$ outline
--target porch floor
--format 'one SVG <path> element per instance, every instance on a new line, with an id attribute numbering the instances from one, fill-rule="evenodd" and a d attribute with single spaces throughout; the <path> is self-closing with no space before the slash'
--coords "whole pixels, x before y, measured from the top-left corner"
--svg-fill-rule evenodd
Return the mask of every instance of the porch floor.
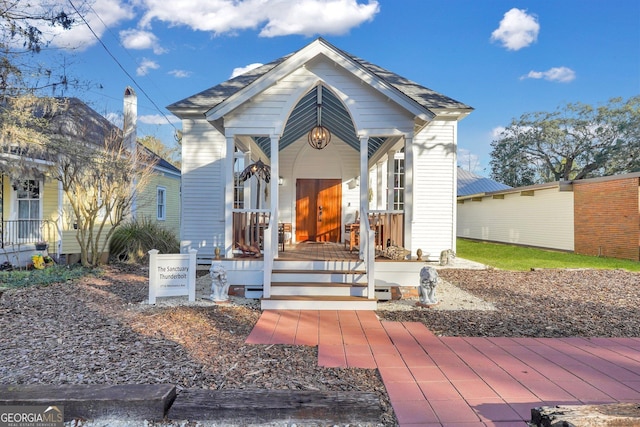
<path id="1" fill-rule="evenodd" d="M 355 260 L 359 259 L 359 252 L 356 247 L 351 253 L 348 247 L 345 247 L 344 243 L 324 242 L 314 242 L 308 241 L 290 245 L 285 245 L 285 250 L 278 251 L 278 259 L 285 260 Z"/>

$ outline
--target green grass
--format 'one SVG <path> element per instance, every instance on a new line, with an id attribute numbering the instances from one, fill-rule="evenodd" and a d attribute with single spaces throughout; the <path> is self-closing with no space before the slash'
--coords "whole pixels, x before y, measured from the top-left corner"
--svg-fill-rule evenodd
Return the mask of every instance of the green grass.
<path id="1" fill-rule="evenodd" d="M 582 255 L 502 244 L 479 242 L 462 239 L 457 239 L 457 256 L 497 268 L 507 270 L 525 271 L 534 268 L 583 268 L 606 269 L 623 269 L 631 271 L 640 271 L 640 262 L 635 261 Z"/>
<path id="2" fill-rule="evenodd" d="M 65 282 L 71 280 L 90 274 L 95 274 L 95 271 L 80 266 L 74 267 L 56 265 L 40 270 L 24 270 L 4 271 L 0 272 L 0 288 L 18 288 L 41 285 L 49 285 L 55 283 Z"/>

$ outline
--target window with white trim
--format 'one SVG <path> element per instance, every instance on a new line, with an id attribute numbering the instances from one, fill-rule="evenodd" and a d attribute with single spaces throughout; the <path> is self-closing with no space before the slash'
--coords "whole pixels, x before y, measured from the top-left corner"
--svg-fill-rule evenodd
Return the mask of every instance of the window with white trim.
<path id="1" fill-rule="evenodd" d="M 400 151 L 402 152 L 397 152 L 394 156 L 394 167 L 393 190 L 393 210 L 404 210 L 404 192 L 405 182 L 404 159 L 404 152 Z"/>
<path id="2" fill-rule="evenodd" d="M 157 189 L 157 220 L 166 220 L 166 188 L 158 186 Z"/>
<path id="3" fill-rule="evenodd" d="M 18 239 L 40 239 L 40 234 L 41 206 L 41 193 L 39 180 L 23 180 L 13 184 L 16 192 L 18 227 Z"/>
<path id="4" fill-rule="evenodd" d="M 244 209 L 245 205 L 244 203 L 245 195 L 245 183 L 240 178 L 240 176 L 243 171 L 245 167 L 245 154 L 237 150 L 234 154 L 234 209 Z"/>

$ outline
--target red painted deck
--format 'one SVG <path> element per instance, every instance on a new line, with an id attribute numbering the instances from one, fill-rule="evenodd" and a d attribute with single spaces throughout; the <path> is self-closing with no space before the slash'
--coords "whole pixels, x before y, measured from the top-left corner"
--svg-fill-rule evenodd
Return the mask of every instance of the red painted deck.
<path id="1" fill-rule="evenodd" d="M 318 365 L 328 367 L 378 368 L 401 426 L 525 427 L 532 407 L 565 404 L 640 402 L 640 338 L 573 338 L 559 339 L 515 338 L 437 337 L 420 323 L 380 322 L 373 311 L 264 311 L 246 342 L 250 344 L 288 344 L 318 346 Z"/>

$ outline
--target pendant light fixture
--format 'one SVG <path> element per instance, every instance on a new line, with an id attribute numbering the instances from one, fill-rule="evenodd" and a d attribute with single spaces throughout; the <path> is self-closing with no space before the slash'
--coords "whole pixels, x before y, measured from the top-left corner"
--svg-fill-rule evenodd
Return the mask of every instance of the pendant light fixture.
<path id="1" fill-rule="evenodd" d="M 308 133 L 308 144 L 315 149 L 320 150 L 326 147 L 329 143 L 331 139 L 331 133 L 328 128 L 322 125 L 322 86 L 318 85 L 317 88 L 317 102 L 316 106 L 317 110 L 317 124 Z"/>

